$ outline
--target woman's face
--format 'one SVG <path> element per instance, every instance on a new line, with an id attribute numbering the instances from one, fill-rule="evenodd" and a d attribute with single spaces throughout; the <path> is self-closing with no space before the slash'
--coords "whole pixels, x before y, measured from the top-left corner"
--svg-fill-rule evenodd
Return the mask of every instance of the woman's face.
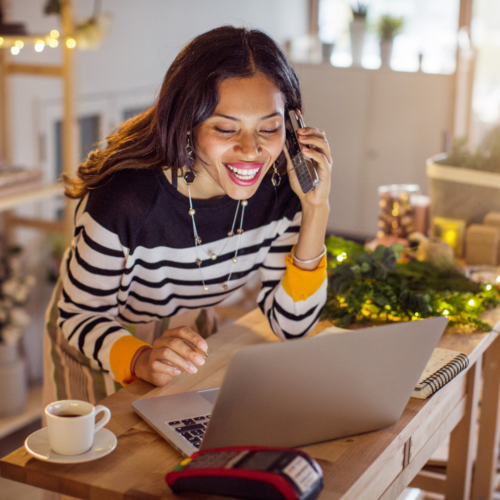
<path id="1" fill-rule="evenodd" d="M 223 80 L 219 88 L 219 102 L 213 114 L 195 130 L 195 145 L 198 156 L 206 163 L 199 162 L 196 166 L 198 176 L 192 186 L 193 196 L 201 198 L 211 198 L 226 194 L 234 199 L 248 199 L 255 193 L 263 178 L 283 149 L 285 138 L 284 115 L 284 98 L 274 83 L 260 72 L 251 78 Z"/>

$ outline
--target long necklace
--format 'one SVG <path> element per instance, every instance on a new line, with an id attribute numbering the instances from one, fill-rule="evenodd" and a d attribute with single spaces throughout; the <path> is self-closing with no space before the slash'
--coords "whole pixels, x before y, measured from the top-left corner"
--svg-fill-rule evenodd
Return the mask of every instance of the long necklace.
<path id="1" fill-rule="evenodd" d="M 209 291 L 209 287 L 205 282 L 202 269 L 202 260 L 199 256 L 198 249 L 202 243 L 202 240 L 198 233 L 195 220 L 195 215 L 196 211 L 193 207 L 190 189 L 190 182 L 186 182 L 187 186 L 189 202 L 189 208 L 188 212 L 191 217 L 192 221 L 196 254 L 197 256 L 196 263 L 199 269 L 204 291 Z M 243 234 L 243 224 L 245 208 L 248 204 L 248 200 L 239 200 L 236 209 L 231 229 L 228 234 L 228 238 L 225 242 L 219 253 L 220 256 L 223 252 L 230 238 L 234 236 L 234 231 L 240 206 L 242 207 L 240 221 L 240 226 L 236 232 L 238 236 L 237 240 L 235 253 L 232 259 L 232 265 L 236 264 L 238 261 L 238 254 L 241 234 Z M 201 248 L 203 251 L 210 259 L 215 261 L 219 255 L 214 252 L 208 253 L 202 246 Z M 230 280 L 234 269 L 233 266 L 226 281 L 221 285 L 223 290 L 228 290 L 228 283 Z"/>

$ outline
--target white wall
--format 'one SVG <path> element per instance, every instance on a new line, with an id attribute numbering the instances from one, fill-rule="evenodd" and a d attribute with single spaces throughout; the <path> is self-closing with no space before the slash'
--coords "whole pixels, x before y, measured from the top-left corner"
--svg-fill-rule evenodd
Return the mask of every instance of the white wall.
<path id="1" fill-rule="evenodd" d="M 278 42 L 305 34 L 307 30 L 307 0 L 102 0 L 103 10 L 112 14 L 110 34 L 97 51 L 77 51 L 78 90 L 80 114 L 100 113 L 103 117 L 102 138 L 120 121 L 124 108 L 149 104 L 161 84 L 164 74 L 182 46 L 195 36 L 223 24 L 243 25 L 263 30 Z M 12 138 L 14 164 L 29 167 L 44 167 L 47 180 L 54 180 L 54 122 L 62 116 L 61 101 L 62 86 L 57 79 L 15 76 L 11 80 L 12 96 L 11 103 L 12 119 L 9 125 Z M 27 354 L 32 378 L 41 378 L 41 344 L 44 310 L 49 299 L 50 287 L 40 285 L 34 291 L 29 309 L 35 320 L 26 333 Z M 7 21 L 25 22 L 30 33 L 47 33 L 52 29 L 59 29 L 58 16 L 43 16 L 44 0 L 4 0 Z M 26 246 L 36 248 L 29 255 L 27 268 L 43 282 L 46 266 L 43 253 L 39 251 L 44 237 L 28 231 L 19 231 L 19 237 Z M 46 49 L 40 55 L 31 48 L 25 47 L 15 61 L 57 65 L 61 59 L 60 49 Z M 94 2 L 90 0 L 74 0 L 76 15 L 79 20 L 91 15 Z M 23 209 L 23 213 L 47 214 L 51 204 L 45 203 Z"/>
<path id="2" fill-rule="evenodd" d="M 378 202 L 377 186 L 388 184 L 416 183 L 420 185 L 423 194 L 427 194 L 426 159 L 442 151 L 444 131 L 451 131 L 453 84 L 453 75 L 443 75 L 395 72 L 387 69 L 377 70 L 368 70 L 361 68 L 336 68 L 329 65 L 297 64 L 297 71 L 301 80 L 306 124 L 325 129 L 331 150 L 333 163 L 332 184 L 330 200 L 331 210 L 328 229 L 333 232 L 373 238 L 377 230 Z"/>

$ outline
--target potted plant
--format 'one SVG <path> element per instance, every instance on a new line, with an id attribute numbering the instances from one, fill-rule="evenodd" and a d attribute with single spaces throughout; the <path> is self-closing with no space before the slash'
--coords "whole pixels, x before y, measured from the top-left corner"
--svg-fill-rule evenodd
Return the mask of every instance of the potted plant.
<path id="1" fill-rule="evenodd" d="M 389 67 L 391 58 L 394 38 L 401 32 L 404 24 L 404 19 L 401 17 L 394 17 L 390 15 L 382 15 L 378 23 L 377 29 L 380 40 L 380 45 L 381 67 Z"/>
<path id="2" fill-rule="evenodd" d="M 11 249 L 8 264 L 3 266 L 3 275 L 0 280 L 0 378 L 2 382 L 0 386 L 0 416 L 4 417 L 14 415 L 23 411 L 25 405 L 27 393 L 26 366 L 20 351 L 20 343 L 24 327 L 29 324 L 30 318 L 24 307 L 28 300 L 29 289 L 34 283 L 34 278 L 30 276 L 23 276 L 19 259 L 20 247 Z"/>
<path id="3" fill-rule="evenodd" d="M 449 153 L 440 154 L 427 160 L 427 174 L 429 181 L 432 217 L 440 217 L 464 220 L 467 224 L 476 223 L 482 223 L 484 216 L 490 211 L 500 211 L 500 126 L 496 126 L 485 138 L 479 147 L 475 150 L 466 147 L 466 139 L 464 138 L 455 141 Z"/>
<path id="4" fill-rule="evenodd" d="M 361 62 L 366 28 L 366 21 L 368 5 L 357 0 L 351 7 L 353 16 L 353 19 L 350 25 L 351 52 L 352 56 L 352 66 L 361 66 Z"/>

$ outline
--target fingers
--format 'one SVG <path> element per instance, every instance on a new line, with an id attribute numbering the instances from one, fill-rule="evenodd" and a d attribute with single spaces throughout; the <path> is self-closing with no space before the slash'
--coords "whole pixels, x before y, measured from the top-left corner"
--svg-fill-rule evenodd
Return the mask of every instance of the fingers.
<path id="1" fill-rule="evenodd" d="M 150 359 L 150 369 L 153 374 L 159 374 L 168 375 L 173 377 L 178 375 L 183 372 L 179 367 L 163 359 L 156 358 Z"/>
<path id="2" fill-rule="evenodd" d="M 152 364 L 152 369 L 164 372 L 165 368 L 159 365 L 158 362 L 164 364 L 166 368 L 173 367 L 192 374 L 197 372 L 198 370 L 197 366 L 204 364 L 204 359 L 198 354 L 190 350 L 188 346 L 178 339 L 172 339 L 169 345 L 162 347 L 158 347 L 154 355 L 157 362 Z M 185 349 L 180 345 L 184 344 Z"/>
<path id="3" fill-rule="evenodd" d="M 320 151 L 304 147 L 303 146 L 302 151 L 305 157 L 306 157 L 316 161 L 318 164 L 325 165 L 330 170 L 331 170 L 331 166 L 330 162 L 326 156 Z"/>
<path id="4" fill-rule="evenodd" d="M 187 327 L 181 327 L 172 330 L 168 330 L 158 339 L 153 344 L 153 351 L 150 365 L 152 370 L 160 373 L 179 374 L 174 371 L 176 369 L 190 373 L 197 373 L 197 367 L 204 364 L 208 346 L 205 340 L 195 332 Z"/>
<path id="5" fill-rule="evenodd" d="M 178 337 L 201 349 L 205 353 L 207 353 L 208 345 L 204 339 L 190 328 L 186 327 L 179 327 L 179 328 L 168 330 L 163 333 L 162 338 L 171 337 Z"/>
<path id="6" fill-rule="evenodd" d="M 318 129 L 305 128 L 307 129 L 298 129 L 298 139 L 302 147 L 303 146 L 312 146 L 318 149 L 322 153 L 323 153 L 329 162 L 331 163 L 331 155 L 329 145 L 326 139 L 324 132 Z"/>

